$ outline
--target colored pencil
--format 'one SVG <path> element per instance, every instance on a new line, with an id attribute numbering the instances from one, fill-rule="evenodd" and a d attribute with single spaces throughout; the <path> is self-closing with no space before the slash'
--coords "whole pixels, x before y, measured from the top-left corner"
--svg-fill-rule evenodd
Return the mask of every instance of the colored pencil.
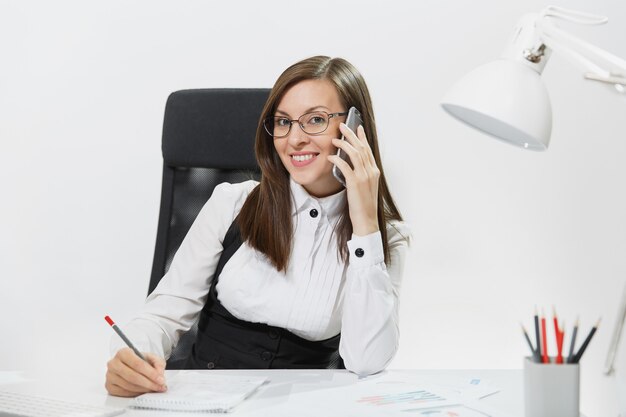
<path id="1" fill-rule="evenodd" d="M 562 321 L 561 324 L 560 328 L 559 343 L 559 352 L 558 352 L 560 360 L 558 363 L 562 364 L 565 363 L 565 359 L 563 354 L 563 350 L 565 334 L 565 321 Z"/>
<path id="2" fill-rule="evenodd" d="M 557 352 L 556 363 L 561 365 L 563 362 L 562 351 L 562 347 L 564 332 L 560 330 L 559 323 L 558 325 L 558 320 L 555 307 L 553 305 L 553 319 L 555 331 L 555 335 L 557 348 Z"/>
<path id="3" fill-rule="evenodd" d="M 572 337 L 571 339 L 569 352 L 567 360 L 567 363 L 572 363 L 574 356 L 575 341 L 576 341 L 577 334 L 579 323 L 579 319 L 577 318 L 575 325 L 573 329 Z"/>
<path id="4" fill-rule="evenodd" d="M 534 316 L 534 320 L 535 332 L 536 342 L 535 361 L 537 362 L 541 362 L 541 357 L 542 347 L 540 333 L 539 320 L 538 316 L 537 307 L 535 306 Z"/>
<path id="5" fill-rule="evenodd" d="M 573 360 L 573 363 L 579 363 L 579 362 L 587 347 L 592 338 L 596 331 L 599 326 L 601 319 L 599 319 L 595 326 L 592 328 L 589 334 L 576 354 Z"/>
<path id="6" fill-rule="evenodd" d="M 532 344 L 532 343 L 524 326 L 520 323 L 523 333 L 528 344 L 532 353 L 533 359 L 533 361 L 536 361 L 536 351 Z"/>
<path id="7" fill-rule="evenodd" d="M 544 312 L 542 310 L 541 318 L 541 322 L 542 342 L 542 363 L 549 363 L 549 361 L 547 349 L 547 342 L 546 325 L 546 321 Z"/>

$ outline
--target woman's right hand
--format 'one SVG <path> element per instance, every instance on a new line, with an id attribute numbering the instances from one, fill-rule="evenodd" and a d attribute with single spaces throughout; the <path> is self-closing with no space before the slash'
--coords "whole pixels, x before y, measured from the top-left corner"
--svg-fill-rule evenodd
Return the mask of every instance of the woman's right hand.
<path id="1" fill-rule="evenodd" d="M 134 397 L 147 392 L 163 392 L 167 390 L 165 382 L 164 373 L 166 363 L 164 359 L 152 353 L 143 353 L 148 363 L 136 355 L 132 349 L 128 348 L 121 348 L 116 354 L 107 364 L 107 369 L 105 387 L 110 395 L 125 397 Z"/>

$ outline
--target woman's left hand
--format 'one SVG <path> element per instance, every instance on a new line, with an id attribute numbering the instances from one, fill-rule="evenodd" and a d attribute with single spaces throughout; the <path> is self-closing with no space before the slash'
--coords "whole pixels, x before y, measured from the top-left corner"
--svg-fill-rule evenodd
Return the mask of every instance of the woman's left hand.
<path id="1" fill-rule="evenodd" d="M 377 214 L 378 204 L 378 188 L 380 173 L 362 126 L 358 126 L 356 134 L 341 122 L 340 129 L 346 140 L 336 139 L 332 140 L 333 145 L 347 153 L 354 168 L 351 168 L 349 164 L 337 155 L 327 156 L 328 160 L 338 167 L 345 177 L 350 218 L 353 226 L 353 233 L 358 236 L 364 236 L 375 232 L 379 230 Z"/>

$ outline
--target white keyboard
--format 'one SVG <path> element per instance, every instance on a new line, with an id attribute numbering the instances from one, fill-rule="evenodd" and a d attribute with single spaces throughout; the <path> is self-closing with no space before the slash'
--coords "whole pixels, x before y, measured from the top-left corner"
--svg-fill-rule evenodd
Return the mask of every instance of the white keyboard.
<path id="1" fill-rule="evenodd" d="M 125 409 L 118 409 L 101 406 L 94 406 L 86 405 L 29 395 L 0 391 L 0 417 L 88 417 L 104 417 L 115 416 L 124 413 Z"/>

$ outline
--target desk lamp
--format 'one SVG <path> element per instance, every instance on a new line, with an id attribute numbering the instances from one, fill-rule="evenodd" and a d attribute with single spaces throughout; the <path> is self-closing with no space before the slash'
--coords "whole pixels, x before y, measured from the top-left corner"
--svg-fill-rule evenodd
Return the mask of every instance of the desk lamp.
<path id="1" fill-rule="evenodd" d="M 541 74 L 553 51 L 566 57 L 583 69 L 585 78 L 606 84 L 617 93 L 626 95 L 626 61 L 580 39 L 557 27 L 555 21 L 559 19 L 585 25 L 597 25 L 606 23 L 608 18 L 553 6 L 549 6 L 539 13 L 526 14 L 519 21 L 513 36 L 499 59 L 481 66 L 468 74 L 452 87 L 440 104 L 449 114 L 472 127 L 503 141 L 526 149 L 538 151 L 546 150 L 549 145 L 552 123 L 551 104 Z"/>
<path id="2" fill-rule="evenodd" d="M 548 148 L 551 134 L 552 120 L 550 99 L 540 76 L 553 51 L 565 56 L 574 64 L 582 68 L 586 79 L 606 83 L 613 91 L 626 96 L 626 61 L 580 39 L 557 27 L 555 21 L 559 19 L 585 25 L 597 25 L 606 23 L 608 18 L 553 6 L 549 6 L 539 13 L 526 14 L 520 20 L 511 39 L 499 59 L 479 67 L 468 74 L 454 85 L 442 100 L 441 105 L 446 112 L 470 126 L 507 143 L 529 150 L 542 151 Z M 626 292 L 625 288 L 605 367 L 606 375 L 612 372 L 618 349 L 622 329 L 626 323 Z M 619 390 L 626 388 L 626 375 L 623 380 L 618 377 Z M 620 397 L 622 413 L 626 416 L 626 399 Z M 626 361 L 626 345 L 621 354 Z"/>

